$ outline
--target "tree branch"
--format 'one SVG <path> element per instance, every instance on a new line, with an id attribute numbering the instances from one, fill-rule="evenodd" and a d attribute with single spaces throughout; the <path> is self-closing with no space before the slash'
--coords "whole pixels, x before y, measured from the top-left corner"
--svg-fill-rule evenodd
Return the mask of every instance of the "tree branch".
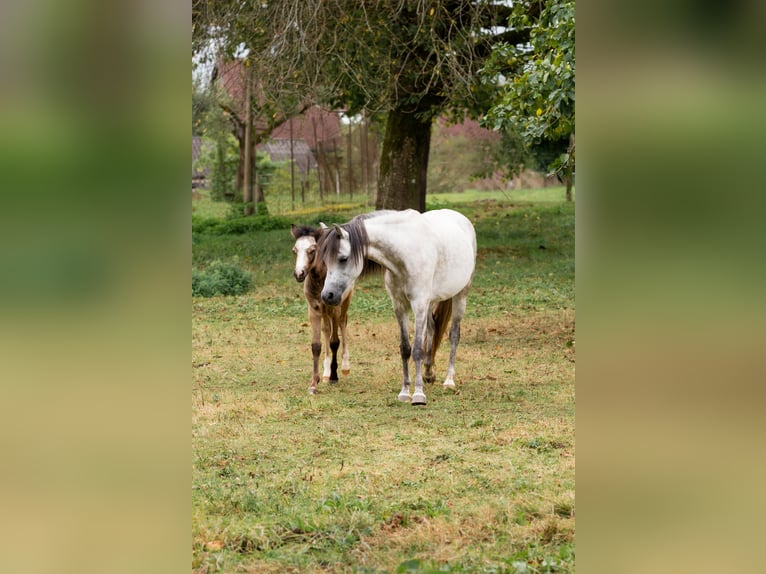
<path id="1" fill-rule="evenodd" d="M 477 55 L 481 58 L 487 58 L 490 54 L 493 46 L 499 43 L 504 42 L 513 45 L 528 43 L 530 36 L 530 31 L 527 27 L 523 29 L 510 29 L 487 38 L 477 44 L 476 49 Z"/>

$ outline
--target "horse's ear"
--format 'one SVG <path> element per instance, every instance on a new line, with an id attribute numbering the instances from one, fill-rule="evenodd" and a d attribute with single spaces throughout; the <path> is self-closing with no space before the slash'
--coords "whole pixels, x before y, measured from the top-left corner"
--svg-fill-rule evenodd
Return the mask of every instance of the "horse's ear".
<path id="1" fill-rule="evenodd" d="M 297 240 L 298 239 L 297 234 L 298 227 L 294 224 L 291 224 L 291 234 L 293 238 Z"/>
<path id="2" fill-rule="evenodd" d="M 343 238 L 347 239 L 349 238 L 349 234 L 344 228 L 337 224 L 333 224 L 333 228 L 336 232 L 339 238 L 343 239 Z"/>
<path id="3" fill-rule="evenodd" d="M 320 222 L 319 224 L 321 229 L 324 230 L 328 229 L 328 227 L 324 222 Z"/>

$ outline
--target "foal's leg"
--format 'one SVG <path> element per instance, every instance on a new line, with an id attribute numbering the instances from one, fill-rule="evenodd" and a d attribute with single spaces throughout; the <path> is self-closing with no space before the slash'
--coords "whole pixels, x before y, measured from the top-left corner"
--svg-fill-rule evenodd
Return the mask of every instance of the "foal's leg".
<path id="1" fill-rule="evenodd" d="M 321 351 L 321 315 L 309 308 L 309 315 L 312 332 L 312 345 L 311 345 L 313 361 L 313 372 L 309 390 L 309 394 L 315 394 L 317 391 L 317 385 L 319 381 L 319 358 Z"/>
<path id="2" fill-rule="evenodd" d="M 329 381 L 331 377 L 331 332 L 332 328 L 331 321 L 331 315 L 325 311 L 322 314 L 322 330 L 324 335 L 325 349 L 323 367 L 323 373 L 322 380 L 325 382 Z"/>
<path id="3" fill-rule="evenodd" d="M 338 331 L 340 316 L 340 310 L 336 306 L 328 315 L 328 319 L 331 325 L 331 334 L 329 344 L 331 351 L 330 376 L 329 379 L 330 384 L 336 384 L 338 381 L 338 374 L 337 369 L 338 365 L 337 360 L 337 352 L 340 345 Z"/>
<path id="4" fill-rule="evenodd" d="M 412 356 L 415 366 L 415 386 L 412 398 L 412 405 L 426 405 L 426 398 L 423 389 L 422 367 L 425 353 L 424 350 L 425 337 L 427 328 L 427 317 L 429 313 L 429 306 L 427 301 L 425 302 L 413 302 L 412 305 L 415 325 L 413 343 Z"/>
<path id="5" fill-rule="evenodd" d="M 456 351 L 460 338 L 460 324 L 466 308 L 467 295 L 468 287 L 467 287 L 452 299 L 452 322 L 449 335 L 450 343 L 450 353 L 447 374 L 443 386 L 447 388 L 455 389 L 454 376 L 455 372 L 454 365 Z"/>
<path id="6" fill-rule="evenodd" d="M 342 357 L 341 369 L 344 376 L 350 374 L 350 364 L 349 353 L 347 345 L 347 336 L 346 332 L 347 324 L 347 313 L 351 298 L 351 294 L 350 293 L 346 300 L 341 304 L 341 310 L 339 322 L 341 333 Z"/>

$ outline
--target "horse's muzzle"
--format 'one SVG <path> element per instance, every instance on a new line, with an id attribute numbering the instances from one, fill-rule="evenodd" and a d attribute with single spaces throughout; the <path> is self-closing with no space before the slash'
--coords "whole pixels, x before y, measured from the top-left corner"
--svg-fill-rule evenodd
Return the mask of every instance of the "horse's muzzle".
<path id="1" fill-rule="evenodd" d="M 297 282 L 303 282 L 306 278 L 306 272 L 304 271 L 299 272 L 301 273 L 294 272 L 294 276 Z"/>
<path id="2" fill-rule="evenodd" d="M 335 306 L 340 305 L 341 299 L 342 291 L 336 290 L 331 291 L 323 291 L 321 295 L 322 300 L 326 305 Z"/>

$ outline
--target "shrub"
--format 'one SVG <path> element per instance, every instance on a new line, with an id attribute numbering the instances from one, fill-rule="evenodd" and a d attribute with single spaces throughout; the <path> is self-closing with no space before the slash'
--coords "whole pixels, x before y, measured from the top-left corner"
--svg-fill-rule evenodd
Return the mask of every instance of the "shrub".
<path id="1" fill-rule="evenodd" d="M 192 296 L 209 297 L 220 295 L 239 295 L 249 290 L 253 284 L 252 275 L 239 267 L 235 261 L 230 263 L 214 260 L 203 270 L 192 269 Z"/>

